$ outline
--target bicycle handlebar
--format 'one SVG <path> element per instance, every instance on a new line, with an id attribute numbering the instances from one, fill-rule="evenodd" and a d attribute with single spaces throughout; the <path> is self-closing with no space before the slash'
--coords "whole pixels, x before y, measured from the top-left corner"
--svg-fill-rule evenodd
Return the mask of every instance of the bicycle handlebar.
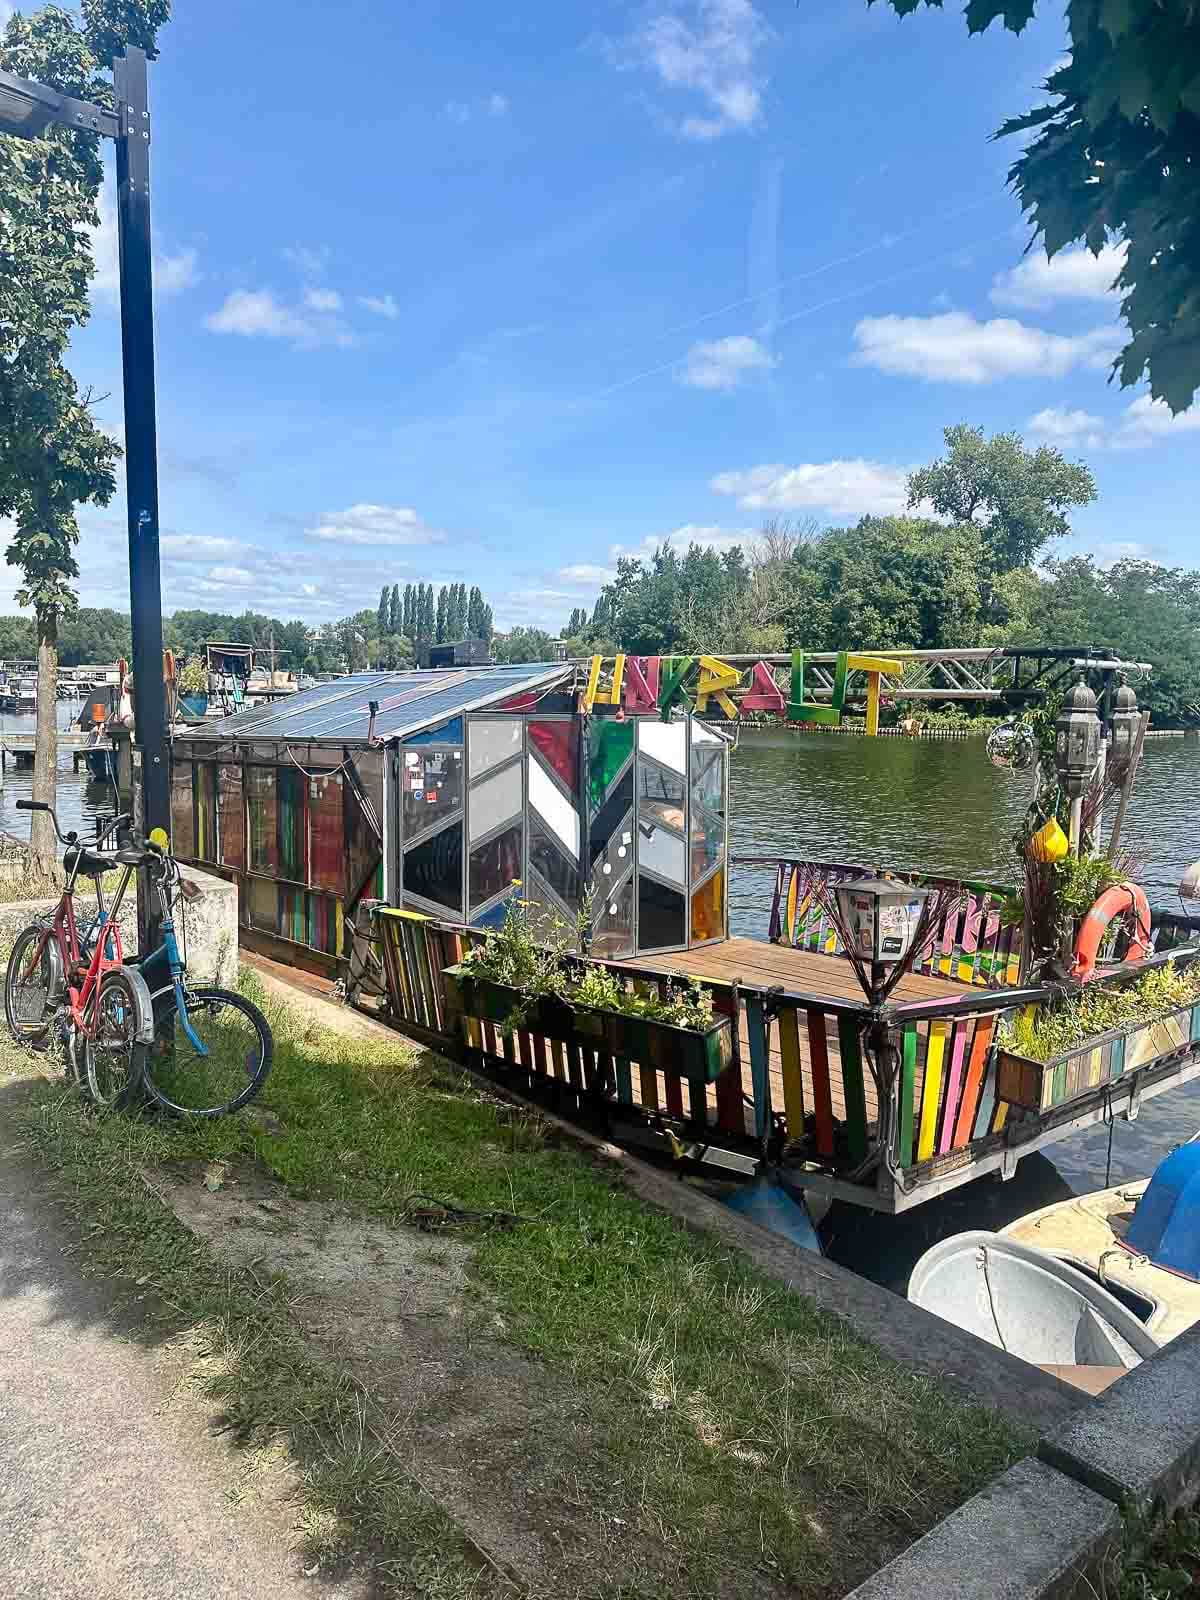
<path id="1" fill-rule="evenodd" d="M 67 847 L 79 844 L 79 836 L 76 830 L 64 833 L 60 825 L 55 808 L 45 801 L 21 799 L 16 801 L 16 810 L 47 813 L 50 817 L 58 840 Z M 97 846 L 118 828 L 132 820 L 130 814 L 119 814 L 111 819 L 103 829 L 97 832 L 94 842 Z"/>

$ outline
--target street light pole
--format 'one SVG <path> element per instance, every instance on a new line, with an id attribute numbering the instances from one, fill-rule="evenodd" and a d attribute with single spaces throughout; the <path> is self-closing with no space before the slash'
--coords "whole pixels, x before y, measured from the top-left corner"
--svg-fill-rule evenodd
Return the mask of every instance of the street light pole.
<path id="1" fill-rule="evenodd" d="M 131 46 L 113 64 L 116 111 L 70 97 L 0 69 L 0 132 L 37 139 L 52 123 L 114 139 L 116 147 L 120 288 L 132 646 L 135 693 L 134 766 L 141 769 L 141 823 L 145 833 L 158 826 L 170 831 L 168 720 L 163 668 L 149 186 L 150 125 L 145 52 Z M 157 943 L 148 924 L 157 902 L 142 896 L 139 919 L 143 950 L 153 949 Z"/>

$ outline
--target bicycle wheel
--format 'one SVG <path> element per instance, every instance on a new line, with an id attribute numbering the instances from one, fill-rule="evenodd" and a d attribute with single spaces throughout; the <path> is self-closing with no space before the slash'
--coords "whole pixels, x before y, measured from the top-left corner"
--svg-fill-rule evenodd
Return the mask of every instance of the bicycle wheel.
<path id="1" fill-rule="evenodd" d="M 188 1024 L 207 1053 L 198 1052 L 173 1005 L 159 1019 L 145 1065 L 145 1082 L 150 1095 L 163 1106 L 175 1112 L 200 1116 L 215 1116 L 238 1109 L 259 1094 L 271 1067 L 274 1040 L 267 1020 L 254 1004 L 237 993 L 210 986 L 199 986 L 183 991 Z"/>
<path id="2" fill-rule="evenodd" d="M 81 1039 L 87 1094 L 97 1106 L 113 1109 L 123 1108 L 137 1099 L 143 1073 L 145 1046 L 137 1041 L 138 1009 L 134 989 L 128 977 L 118 969 L 105 974 L 91 1014 L 91 1032 Z"/>
<path id="3" fill-rule="evenodd" d="M 42 928 L 30 926 L 18 935 L 9 959 L 5 983 L 5 1014 L 10 1033 L 16 1042 L 32 1046 L 41 1045 L 47 1037 L 58 1000 L 48 939 L 43 945 L 39 956 L 35 946 L 45 937 Z"/>

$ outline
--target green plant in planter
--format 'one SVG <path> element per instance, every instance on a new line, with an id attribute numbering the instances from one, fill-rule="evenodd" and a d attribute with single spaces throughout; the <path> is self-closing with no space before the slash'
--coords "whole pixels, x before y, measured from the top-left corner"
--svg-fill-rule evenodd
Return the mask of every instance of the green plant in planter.
<path id="1" fill-rule="evenodd" d="M 1170 962 L 1145 974 L 1140 980 L 1113 989 L 1092 985 L 1059 1002 L 1026 1008 L 1004 1027 L 999 1038 L 1001 1047 L 1042 1064 L 1085 1043 L 1088 1039 L 1119 1029 L 1133 1029 L 1188 1007 L 1200 1000 L 1200 961 L 1182 973 Z"/>
<path id="2" fill-rule="evenodd" d="M 205 663 L 199 659 L 193 658 L 185 662 L 177 673 L 177 686 L 180 693 L 187 695 L 200 695 L 208 693 L 208 672 Z"/>

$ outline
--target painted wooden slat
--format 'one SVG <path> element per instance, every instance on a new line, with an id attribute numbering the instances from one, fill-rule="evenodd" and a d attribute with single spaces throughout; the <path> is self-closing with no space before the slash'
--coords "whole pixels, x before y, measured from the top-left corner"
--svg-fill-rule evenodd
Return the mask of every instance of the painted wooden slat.
<path id="1" fill-rule="evenodd" d="M 514 1066 L 517 1062 L 517 1048 L 513 1033 L 503 1033 L 499 1035 L 503 1059 L 508 1064 Z"/>
<path id="2" fill-rule="evenodd" d="M 847 1143 L 851 1158 L 857 1161 L 866 1157 L 868 1141 L 865 1084 L 858 1026 L 854 1018 L 849 1016 L 840 1016 L 838 1020 L 839 1047 L 846 1114 Z"/>
<path id="3" fill-rule="evenodd" d="M 564 1045 L 562 1041 L 556 1039 L 550 1041 L 550 1046 L 553 1069 L 553 1076 L 560 1081 L 566 1081 L 566 1070 Z"/>
<path id="4" fill-rule="evenodd" d="M 1193 1042 L 1200 1042 L 1200 1003 L 1192 1008 L 1191 1016 L 1190 1039 Z"/>
<path id="5" fill-rule="evenodd" d="M 547 1058 L 547 1040 L 542 1036 L 535 1033 L 532 1037 L 534 1064 L 534 1070 L 543 1076 L 547 1075 L 548 1071 Z"/>
<path id="6" fill-rule="evenodd" d="M 913 1154 L 915 1080 L 918 1041 L 916 1025 L 909 1025 L 903 1032 L 901 1052 L 901 1070 L 899 1092 L 898 1162 L 902 1168 L 912 1166 Z"/>
<path id="7" fill-rule="evenodd" d="M 994 1015 L 986 1015 L 977 1019 L 952 1148 L 962 1149 L 972 1137 L 987 1057 L 996 1020 Z"/>
<path id="8" fill-rule="evenodd" d="M 797 1013 L 795 1007 L 787 1007 L 778 1014 L 777 1021 L 785 1113 L 788 1137 L 799 1138 L 804 1130 L 804 1103 Z"/>
<path id="9" fill-rule="evenodd" d="M 923 1085 L 917 1156 L 920 1162 L 933 1156 L 938 1112 L 941 1095 L 945 1049 L 949 1023 L 935 1019 L 930 1024 Z"/>
<path id="10" fill-rule="evenodd" d="M 655 1068 L 643 1063 L 639 1068 L 640 1092 L 640 1104 L 647 1109 L 658 1109 L 659 1104 L 657 1074 Z"/>
<path id="11" fill-rule="evenodd" d="M 1086 1087 L 1091 1088 L 1098 1086 L 1101 1080 L 1104 1053 L 1102 1047 L 1098 1046 L 1088 1054 L 1087 1064 Z"/>
<path id="12" fill-rule="evenodd" d="M 706 1128 L 708 1121 L 707 1082 L 702 1076 L 689 1076 L 686 1080 L 688 1084 L 688 1111 L 690 1120 Z"/>
<path id="13" fill-rule="evenodd" d="M 806 1019 L 813 1090 L 817 1150 L 820 1155 L 831 1157 L 834 1153 L 834 1136 L 831 1089 L 825 1019 L 825 1013 L 816 1007 L 806 1010 Z"/>
<path id="14" fill-rule="evenodd" d="M 487 1053 L 494 1057 L 499 1055 L 500 1051 L 497 1042 L 496 1032 L 492 1021 L 485 1020 L 482 1025 L 484 1040 L 484 1047 Z"/>
<path id="15" fill-rule="evenodd" d="M 761 999 L 756 995 L 749 995 L 745 1001 L 750 1058 L 755 1134 L 759 1139 L 765 1137 L 769 1125 L 771 1108 L 770 1095 L 768 1028 Z"/>
<path id="16" fill-rule="evenodd" d="M 972 1135 L 973 1139 L 981 1138 L 991 1131 L 997 1105 L 996 1094 L 996 1083 L 998 1067 L 996 1055 L 992 1055 L 987 1064 L 981 1086 L 978 1106 Z"/>
<path id="17" fill-rule="evenodd" d="M 483 1046 L 482 1028 L 479 1019 L 474 1017 L 464 1017 L 467 1043 L 473 1050 L 481 1050 Z"/>
<path id="18" fill-rule="evenodd" d="M 618 1056 L 615 1060 L 616 1094 L 617 1099 L 620 1103 L 632 1105 L 633 1099 L 631 1065 L 629 1060 Z"/>
<path id="19" fill-rule="evenodd" d="M 949 1152 L 952 1144 L 961 1087 L 968 1035 L 970 1028 L 969 1022 L 961 1021 L 954 1026 L 951 1042 L 950 1057 L 951 1064 L 937 1142 L 938 1154 Z"/>
<path id="20" fill-rule="evenodd" d="M 1125 1036 L 1119 1036 L 1112 1041 L 1112 1048 L 1110 1062 L 1110 1079 L 1114 1080 L 1120 1077 L 1125 1069 L 1125 1054 L 1126 1040 Z"/>
<path id="21" fill-rule="evenodd" d="M 397 981 L 396 999 L 402 1016 L 407 1020 L 415 1020 L 412 1002 L 408 961 L 403 939 L 402 924 L 388 918 L 386 938 L 390 948 L 395 966 Z"/>
<path id="22" fill-rule="evenodd" d="M 683 1098 L 680 1080 L 678 1074 L 668 1072 L 665 1076 L 665 1094 L 667 1111 L 672 1117 L 683 1119 Z"/>
<path id="23" fill-rule="evenodd" d="M 569 1041 L 566 1045 L 566 1052 L 569 1080 L 572 1085 L 578 1089 L 583 1089 L 583 1079 L 581 1053 L 577 1044 Z"/>
<path id="24" fill-rule="evenodd" d="M 718 1077 L 715 1084 L 718 1125 L 725 1131 L 741 1135 L 745 1134 L 745 1118 L 740 1059 L 731 1063 Z"/>

